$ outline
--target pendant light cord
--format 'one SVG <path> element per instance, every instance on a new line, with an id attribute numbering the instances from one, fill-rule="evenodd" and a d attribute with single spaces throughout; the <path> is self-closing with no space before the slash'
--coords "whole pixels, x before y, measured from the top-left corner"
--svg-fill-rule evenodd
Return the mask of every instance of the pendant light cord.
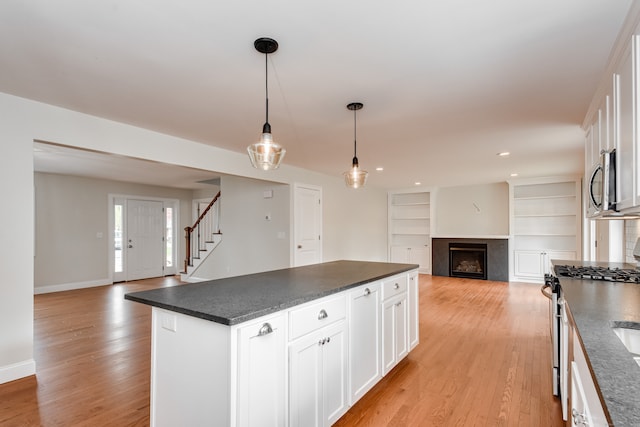
<path id="1" fill-rule="evenodd" d="M 265 123 L 267 123 L 268 125 L 269 119 L 268 121 L 269 115 L 268 94 L 268 55 L 269 54 L 265 53 L 265 94 L 266 114 L 266 118 Z"/>
<path id="2" fill-rule="evenodd" d="M 354 109 L 354 158 L 358 157 L 357 156 L 357 148 L 356 150 L 357 144 L 357 122 L 356 124 L 357 118 L 356 109 Z"/>

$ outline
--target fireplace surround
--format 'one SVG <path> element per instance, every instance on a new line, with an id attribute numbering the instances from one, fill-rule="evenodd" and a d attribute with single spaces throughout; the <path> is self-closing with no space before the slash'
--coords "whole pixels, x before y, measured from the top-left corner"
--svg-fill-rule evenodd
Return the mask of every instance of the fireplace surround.
<path id="1" fill-rule="evenodd" d="M 486 262 L 485 266 L 486 280 L 499 281 L 509 281 L 508 254 L 508 238 L 432 238 L 432 275 L 450 277 L 450 271 L 449 250 L 450 244 L 486 244 Z"/>

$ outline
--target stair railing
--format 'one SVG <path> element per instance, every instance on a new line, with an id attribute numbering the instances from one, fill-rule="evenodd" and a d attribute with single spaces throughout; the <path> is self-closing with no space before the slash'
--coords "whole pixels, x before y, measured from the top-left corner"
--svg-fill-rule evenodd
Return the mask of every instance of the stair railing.
<path id="1" fill-rule="evenodd" d="M 185 227 L 186 251 L 184 263 L 184 272 L 187 272 L 187 267 L 193 265 L 193 259 L 199 255 L 200 251 L 206 249 L 206 242 L 213 238 L 213 234 L 219 234 L 219 205 L 216 204 L 221 194 L 220 190 L 204 210 L 200 214 L 195 223 L 191 226 Z"/>

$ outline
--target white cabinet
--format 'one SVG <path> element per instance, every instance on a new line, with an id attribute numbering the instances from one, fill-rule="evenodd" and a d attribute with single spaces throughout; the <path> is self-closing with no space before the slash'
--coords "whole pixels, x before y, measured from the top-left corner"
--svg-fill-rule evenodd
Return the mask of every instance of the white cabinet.
<path id="1" fill-rule="evenodd" d="M 572 177 L 558 177 L 532 180 L 522 180 L 510 181 L 510 247 L 512 263 L 510 267 L 510 280 L 542 282 L 545 273 L 549 272 L 549 260 L 554 259 L 579 259 L 581 255 L 581 189 L 580 180 Z"/>
<path id="2" fill-rule="evenodd" d="M 343 295 L 337 298 L 323 300 L 290 312 L 290 325 L 303 324 L 299 330 L 307 333 L 291 342 L 289 348 L 289 426 L 294 427 L 329 426 L 339 419 L 348 409 L 347 394 L 347 360 L 348 338 L 346 318 L 346 299 Z"/>
<path id="3" fill-rule="evenodd" d="M 616 104 L 612 98 L 612 94 L 615 90 L 616 83 L 616 79 L 614 78 L 611 86 L 607 89 L 607 93 L 603 95 L 592 120 L 591 125 L 587 128 L 585 145 L 584 196 L 587 217 L 594 217 L 599 214 L 600 208 L 595 206 L 591 196 L 591 180 L 595 173 L 600 168 L 601 158 L 601 152 L 606 151 L 613 151 L 616 147 L 615 128 L 615 108 Z"/>
<path id="4" fill-rule="evenodd" d="M 382 366 L 383 376 L 387 373 L 401 360 L 408 354 L 408 308 L 407 285 L 408 280 L 406 275 L 402 275 L 383 281 L 382 322 Z"/>
<path id="5" fill-rule="evenodd" d="M 420 266 L 421 271 L 430 270 L 430 252 L 428 246 L 392 246 L 390 249 L 390 262 L 401 263 L 416 264 Z"/>
<path id="6" fill-rule="evenodd" d="M 634 114 L 637 108 L 638 90 L 637 85 L 638 81 L 637 74 L 637 60 L 638 36 L 633 36 L 623 55 L 620 63 L 616 69 L 613 77 L 614 85 L 615 138 L 617 147 L 616 157 L 617 209 L 619 210 L 633 207 L 640 199 L 636 199 L 637 191 L 637 184 L 634 180 L 634 176 L 637 172 L 636 152 L 637 148 L 637 135 L 634 127 L 637 122 L 637 118 Z"/>
<path id="7" fill-rule="evenodd" d="M 431 272 L 430 260 L 431 256 L 431 247 L 432 209 L 430 192 L 391 192 L 388 196 L 388 226 L 389 262 L 418 264 L 421 272 L 427 274 Z"/>
<path id="8" fill-rule="evenodd" d="M 574 330 L 573 341 L 573 353 L 574 359 L 571 363 L 571 385 L 570 406 L 571 410 L 569 414 L 570 420 L 570 425 L 584 425 L 592 427 L 605 426 L 609 425 L 597 391 L 594 383 L 577 335 Z"/>
<path id="9" fill-rule="evenodd" d="M 238 389 L 237 412 L 237 425 L 242 427 L 257 426 L 285 426 L 286 345 L 285 324 L 284 315 L 265 319 L 242 326 L 238 330 Z"/>
<path id="10" fill-rule="evenodd" d="M 521 279 L 525 278 L 537 280 L 544 277 L 544 275 L 552 272 L 551 267 L 551 260 L 555 259 L 560 260 L 576 260 L 576 251 L 536 251 L 516 250 L 514 253 L 514 275 Z"/>
<path id="11" fill-rule="evenodd" d="M 381 286 L 379 281 L 361 286 L 349 293 L 349 316 L 350 320 L 349 329 L 349 388 L 350 404 L 353 404 L 375 385 L 382 376 L 381 369 L 381 312 L 380 308 L 381 298 Z"/>
<path id="12" fill-rule="evenodd" d="M 212 424 L 238 426 L 282 426 L 286 425 L 286 340 L 285 315 L 281 313 L 256 319 L 248 323 L 231 327 L 195 317 L 152 307 L 151 410 L 150 423 L 151 427 L 186 425 L 192 426 Z"/>
<path id="13" fill-rule="evenodd" d="M 584 196 L 586 211 L 586 215 L 588 218 L 593 217 L 598 214 L 598 210 L 591 199 L 590 192 L 591 178 L 598 166 L 599 160 L 599 142 L 595 140 L 594 133 L 594 125 L 587 126 L 585 137 L 585 162 L 584 177 L 583 181 L 584 185 Z"/>
<path id="14" fill-rule="evenodd" d="M 600 150 L 616 150 L 616 209 L 624 213 L 636 213 L 640 211 L 640 139 L 638 132 L 640 121 L 640 109 L 638 103 L 640 95 L 640 28 L 636 28 L 629 39 L 622 40 L 608 68 L 613 71 L 613 75 L 609 74 L 611 85 L 604 85 L 603 90 L 597 93 L 598 98 L 594 98 L 591 115 L 586 118 L 585 163 L 585 196 L 588 195 L 589 180 L 594 166 L 597 162 Z M 594 216 L 594 210 L 589 204 L 589 199 L 585 199 L 588 217 Z"/>
<path id="15" fill-rule="evenodd" d="M 175 312 L 152 307 L 151 406 L 151 426 L 202 425 L 289 427 L 328 426 L 334 423 L 408 353 L 418 342 L 418 271 L 414 270 L 365 284 L 239 324 L 230 326 Z"/>
<path id="16" fill-rule="evenodd" d="M 409 352 L 419 344 L 419 277 L 418 272 L 410 272 L 408 278 L 408 310 L 409 346 Z"/>

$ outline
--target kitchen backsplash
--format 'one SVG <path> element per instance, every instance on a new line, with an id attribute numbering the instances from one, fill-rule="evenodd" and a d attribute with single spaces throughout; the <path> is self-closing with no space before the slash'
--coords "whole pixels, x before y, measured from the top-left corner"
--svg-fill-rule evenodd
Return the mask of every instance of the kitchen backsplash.
<path id="1" fill-rule="evenodd" d="M 625 261 L 629 263 L 638 264 L 633 255 L 633 250 L 635 246 L 637 240 L 640 236 L 640 220 L 625 220 Z"/>

